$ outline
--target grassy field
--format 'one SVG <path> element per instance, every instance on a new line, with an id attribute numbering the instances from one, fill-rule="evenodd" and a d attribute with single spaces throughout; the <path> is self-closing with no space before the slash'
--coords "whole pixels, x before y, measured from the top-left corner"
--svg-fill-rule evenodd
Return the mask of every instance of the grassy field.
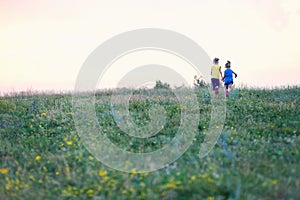
<path id="1" fill-rule="evenodd" d="M 139 173 L 134 169 L 129 173 L 120 172 L 107 167 L 93 157 L 85 147 L 77 134 L 73 119 L 71 95 L 23 94 L 0 98 L 0 199 L 210 199 L 300 199 L 300 87 L 266 90 L 254 90 L 242 89 L 233 91 L 227 101 L 226 119 L 223 131 L 216 145 L 209 155 L 202 159 L 197 156 L 210 121 L 210 113 L 211 109 L 210 96 L 202 90 L 197 91 L 200 107 L 201 119 L 198 128 L 198 132 L 191 147 L 174 163 L 163 169 L 149 173 Z M 144 152 L 160 148 L 171 140 L 180 125 L 180 107 L 173 97 L 163 91 L 155 98 L 144 102 L 134 98 L 130 105 L 130 112 L 139 126 L 148 122 L 149 118 L 147 111 L 154 103 L 159 104 L 164 107 L 168 116 L 164 131 L 151 139 L 145 140 L 132 138 L 118 130 L 109 109 L 109 91 L 96 94 L 96 111 L 100 125 L 113 129 L 115 134 L 107 133 L 108 137 L 116 144 L 130 151 Z"/>

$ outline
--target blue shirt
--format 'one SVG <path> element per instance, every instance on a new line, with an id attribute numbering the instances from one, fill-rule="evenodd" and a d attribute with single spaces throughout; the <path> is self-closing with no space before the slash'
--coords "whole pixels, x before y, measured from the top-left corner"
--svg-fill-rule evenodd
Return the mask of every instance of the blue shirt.
<path id="1" fill-rule="evenodd" d="M 225 76 L 224 80 L 224 84 L 230 84 L 230 82 L 233 82 L 233 71 L 230 69 L 226 69 L 224 72 L 224 78 Z"/>

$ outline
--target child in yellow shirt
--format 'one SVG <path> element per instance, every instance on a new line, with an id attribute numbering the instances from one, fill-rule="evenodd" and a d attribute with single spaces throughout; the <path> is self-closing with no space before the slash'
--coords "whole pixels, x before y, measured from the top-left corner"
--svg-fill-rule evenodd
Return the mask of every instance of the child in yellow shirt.
<path id="1" fill-rule="evenodd" d="M 212 88 L 216 95 L 217 94 L 219 93 L 220 81 L 220 74 L 222 78 L 221 66 L 219 66 L 219 58 L 214 58 L 213 62 L 214 64 L 215 65 L 211 66 L 211 78 Z"/>

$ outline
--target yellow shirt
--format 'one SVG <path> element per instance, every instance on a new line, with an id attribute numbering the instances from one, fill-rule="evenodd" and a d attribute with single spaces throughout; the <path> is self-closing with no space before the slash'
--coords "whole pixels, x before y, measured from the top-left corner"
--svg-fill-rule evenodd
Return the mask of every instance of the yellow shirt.
<path id="1" fill-rule="evenodd" d="M 221 66 L 217 65 L 213 65 L 211 68 L 211 78 L 219 79 L 220 72 Z"/>

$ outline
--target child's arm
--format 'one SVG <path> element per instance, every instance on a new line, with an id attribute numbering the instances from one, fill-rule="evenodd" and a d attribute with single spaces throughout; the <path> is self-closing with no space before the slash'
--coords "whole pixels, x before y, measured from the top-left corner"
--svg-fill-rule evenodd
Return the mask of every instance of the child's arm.
<path id="1" fill-rule="evenodd" d="M 235 76 L 235 78 L 237 78 L 237 74 L 233 71 L 232 72 Z"/>
<path id="2" fill-rule="evenodd" d="M 225 73 L 226 69 L 224 72 L 224 76 L 222 78 L 223 83 L 224 82 L 226 74 L 225 76 Z"/>
<path id="3" fill-rule="evenodd" d="M 222 74 L 221 67 L 220 65 L 219 70 L 221 77 L 223 77 Z"/>

